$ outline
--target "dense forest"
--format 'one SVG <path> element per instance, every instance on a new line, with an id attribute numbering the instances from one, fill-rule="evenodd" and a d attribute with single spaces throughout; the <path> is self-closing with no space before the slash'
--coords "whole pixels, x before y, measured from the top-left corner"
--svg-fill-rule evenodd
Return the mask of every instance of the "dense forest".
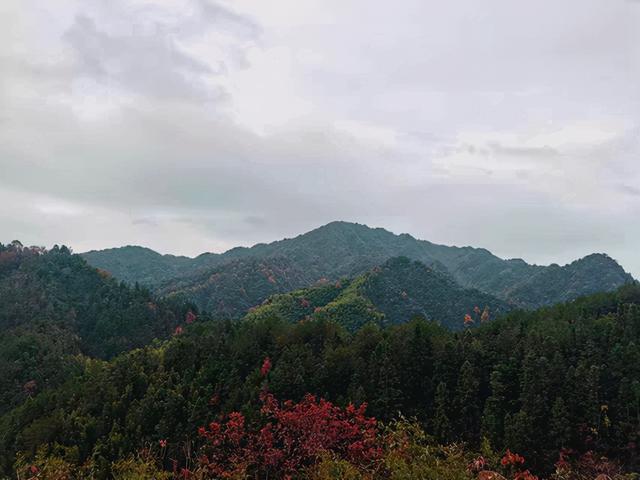
<path id="1" fill-rule="evenodd" d="M 370 323 L 385 326 L 403 323 L 412 318 L 419 317 L 431 320 L 452 330 L 465 328 L 465 315 L 474 315 L 467 322 L 466 326 L 477 321 L 481 323 L 511 310 L 513 306 L 478 290 L 462 288 L 447 275 L 405 257 L 396 257 L 353 279 L 344 279 L 333 282 L 326 281 L 312 287 L 274 296 L 249 312 L 247 319 L 275 317 L 292 321 L 321 319 L 334 321 L 352 331 Z"/>
<path id="2" fill-rule="evenodd" d="M 407 234 L 396 235 L 384 229 L 346 222 L 333 222 L 296 237 L 246 248 L 234 248 L 222 254 L 205 253 L 193 259 L 160 254 L 141 247 L 128 247 L 88 252 L 83 255 L 90 264 L 110 272 L 117 278 L 130 284 L 141 283 L 160 295 L 178 294 L 218 317 L 238 318 L 273 294 L 311 286 L 323 281 L 336 281 L 345 277 L 352 278 L 365 273 L 394 257 L 402 256 L 419 261 L 433 269 L 448 275 L 463 288 L 475 289 L 518 307 L 533 308 L 571 300 L 590 293 L 613 290 L 633 280 L 616 261 L 603 254 L 593 254 L 563 266 L 555 265 L 545 266 L 531 265 L 519 259 L 504 260 L 481 248 L 444 246 L 417 239 Z"/>
<path id="3" fill-rule="evenodd" d="M 470 295 L 445 274 L 404 258 L 393 259 L 357 279 L 330 283 L 274 297 L 239 321 L 212 319 L 189 303 L 153 299 L 147 290 L 117 282 L 62 246 L 46 251 L 14 243 L 0 247 L 0 315 L 2 330 L 3 398 L 0 422 L 0 466 L 6 474 L 29 478 L 452 478 L 493 478 L 496 470 L 508 478 L 582 479 L 637 471 L 640 428 L 640 287 L 636 284 L 535 311 L 514 310 L 499 317 L 486 313 L 483 296 L 465 298 L 458 313 L 457 332 L 424 315 L 423 305 L 402 303 L 426 291 Z M 370 302 L 373 307 L 358 310 L 359 302 Z M 359 311 L 356 317 L 349 316 L 350 307 Z"/>
<path id="4" fill-rule="evenodd" d="M 81 368 L 81 356 L 108 359 L 122 352 L 147 345 L 157 338 L 166 338 L 183 322 L 191 305 L 176 301 L 155 299 L 146 289 L 128 286 L 111 278 L 109 274 L 91 267 L 78 255 L 72 255 L 67 247 L 55 247 L 48 251 L 40 248 L 26 247 L 16 241 L 8 245 L 0 245 L 0 372 L 0 414 L 41 391 L 63 382 L 67 377 Z"/>

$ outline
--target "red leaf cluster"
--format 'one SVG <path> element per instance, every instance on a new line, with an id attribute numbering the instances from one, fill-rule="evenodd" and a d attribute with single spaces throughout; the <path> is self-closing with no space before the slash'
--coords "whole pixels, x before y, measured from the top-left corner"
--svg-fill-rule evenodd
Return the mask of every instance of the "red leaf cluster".
<path id="1" fill-rule="evenodd" d="M 185 322 L 188 324 L 192 324 L 197 318 L 196 314 L 190 310 L 186 313 L 185 318 Z"/>
<path id="2" fill-rule="evenodd" d="M 230 414 L 224 423 L 213 422 L 207 427 L 199 428 L 199 435 L 207 440 L 207 445 L 199 460 L 199 468 L 204 474 L 225 478 L 250 474 L 262 478 L 284 478 L 314 464 L 326 453 L 335 454 L 358 466 L 368 466 L 382 456 L 376 419 L 365 416 L 365 405 L 358 407 L 351 405 L 342 409 L 323 399 L 318 399 L 312 395 L 307 395 L 298 403 L 288 401 L 281 404 L 270 393 L 264 393 L 261 397 L 263 403 L 261 411 L 267 422 L 260 428 L 251 430 L 246 428 L 244 416 L 237 412 Z"/>
<path id="3" fill-rule="evenodd" d="M 266 357 L 263 362 L 260 372 L 263 377 L 267 375 L 270 371 L 272 367 L 272 365 L 271 361 L 269 357 Z"/>
<path id="4" fill-rule="evenodd" d="M 512 453 L 508 448 L 500 463 L 504 466 L 517 465 L 522 465 L 525 460 L 522 456 L 516 453 Z"/>
<path id="5" fill-rule="evenodd" d="M 556 469 L 556 473 L 567 477 L 571 475 L 593 478 L 601 478 L 598 476 L 603 475 L 607 478 L 614 477 L 622 472 L 621 466 L 605 457 L 598 456 L 592 451 L 588 451 L 580 455 L 576 452 L 568 449 L 562 449 L 559 454 L 559 458 L 555 465 Z"/>
<path id="6" fill-rule="evenodd" d="M 310 303 L 308 299 L 304 298 L 300 298 L 299 300 L 300 306 L 304 308 L 308 308 L 310 305 Z"/>
<path id="7" fill-rule="evenodd" d="M 467 468 L 469 472 L 473 473 L 477 473 L 482 471 L 486 467 L 487 463 L 484 457 L 483 456 L 479 456 L 470 463 Z"/>

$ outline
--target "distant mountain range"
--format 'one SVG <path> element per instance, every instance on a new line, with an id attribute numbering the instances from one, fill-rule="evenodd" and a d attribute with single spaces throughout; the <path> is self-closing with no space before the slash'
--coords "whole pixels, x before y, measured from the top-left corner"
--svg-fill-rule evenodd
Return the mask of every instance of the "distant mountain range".
<path id="1" fill-rule="evenodd" d="M 444 246 L 417 239 L 407 234 L 396 235 L 384 229 L 346 222 L 333 222 L 302 235 L 267 244 L 258 244 L 250 248 L 238 247 L 221 254 L 205 253 L 195 258 L 159 254 L 147 248 L 132 246 L 89 252 L 82 254 L 91 265 L 105 270 L 127 283 L 140 283 L 165 296 L 182 296 L 214 314 L 236 319 L 274 294 L 312 286 L 318 283 L 355 278 L 395 257 L 403 257 L 421 262 L 450 281 L 460 293 L 467 289 L 475 289 L 506 305 L 522 308 L 534 308 L 569 300 L 598 291 L 610 291 L 634 280 L 616 261 L 604 254 L 592 254 L 564 266 L 554 265 L 546 266 L 530 265 L 520 259 L 504 260 L 481 248 Z M 414 299 L 417 305 L 428 305 L 429 299 Z"/>

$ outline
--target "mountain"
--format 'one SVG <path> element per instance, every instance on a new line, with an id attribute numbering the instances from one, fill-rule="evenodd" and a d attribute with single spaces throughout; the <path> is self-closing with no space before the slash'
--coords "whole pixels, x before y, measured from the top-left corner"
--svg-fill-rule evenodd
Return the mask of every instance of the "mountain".
<path id="1" fill-rule="evenodd" d="M 385 326 L 405 323 L 416 317 L 422 317 L 436 322 L 453 330 L 462 329 L 465 315 L 470 315 L 474 323 L 481 323 L 482 312 L 486 309 L 485 320 L 505 313 L 513 308 L 507 303 L 480 291 L 461 287 L 447 275 L 405 257 L 395 257 L 352 280 L 346 279 L 271 297 L 263 305 L 252 310 L 246 318 L 253 320 L 272 317 L 282 318 L 292 322 L 317 319 L 332 320 L 353 331 L 370 322 Z"/>
<path id="2" fill-rule="evenodd" d="M 0 243 L 0 372 L 0 412 L 43 388 L 63 382 L 77 367 L 81 355 L 107 359 L 122 352 L 147 345 L 157 338 L 168 337 L 183 320 L 188 311 L 188 306 L 165 300 L 156 301 L 146 289 L 130 287 L 110 277 L 109 273 L 90 267 L 82 257 L 73 254 L 65 247 L 55 247 L 50 251 L 22 246 L 18 241 L 6 246 Z"/>
<path id="3" fill-rule="evenodd" d="M 152 286 L 176 277 L 192 268 L 193 260 L 187 257 L 168 255 L 162 255 L 150 249 L 137 246 L 127 246 L 97 251 L 92 251 L 81 254 L 89 264 L 109 272 L 117 278 L 131 284 L 137 283 L 148 286 Z"/>
<path id="4" fill-rule="evenodd" d="M 236 259 L 210 269 L 198 270 L 189 277 L 178 277 L 156 288 L 156 293 L 161 296 L 183 298 L 193 302 L 202 309 L 214 313 L 219 318 L 237 318 L 272 295 L 297 289 L 313 284 L 315 279 L 288 258 L 273 256 L 275 257 Z"/>
<path id="5" fill-rule="evenodd" d="M 448 274 L 463 287 L 476 289 L 518 306 L 528 308 L 548 305 L 598 291 L 609 291 L 631 281 L 632 277 L 612 259 L 603 254 L 594 254 L 565 266 L 546 266 L 530 265 L 520 259 L 504 260 L 481 248 L 444 246 L 417 239 L 407 234 L 396 235 L 386 230 L 348 222 L 333 222 L 301 235 L 267 244 L 258 244 L 250 248 L 238 247 L 221 254 L 203 254 L 193 259 L 150 254 L 146 249 L 131 247 L 86 253 L 85 257 L 91 265 L 108 270 L 118 278 L 131 282 L 140 282 L 166 294 L 175 291 L 203 291 L 201 284 L 215 272 L 220 274 L 227 265 L 233 270 L 238 268 L 238 262 L 254 260 L 276 262 L 287 259 L 287 269 L 292 268 L 304 273 L 305 287 L 323 279 L 334 281 L 343 277 L 352 277 L 363 273 L 393 257 L 403 256 L 420 261 L 434 269 Z M 261 296 L 247 291 L 248 297 L 264 300 Z M 202 295 L 197 303 L 204 307 Z M 239 284 L 236 293 L 245 285 Z"/>

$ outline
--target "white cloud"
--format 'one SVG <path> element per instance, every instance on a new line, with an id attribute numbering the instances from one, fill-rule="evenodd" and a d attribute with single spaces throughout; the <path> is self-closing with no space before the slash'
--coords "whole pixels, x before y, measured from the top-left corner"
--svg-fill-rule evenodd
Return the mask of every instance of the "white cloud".
<path id="1" fill-rule="evenodd" d="M 578 0 L 517 3 L 505 0 L 450 2 L 404 0 L 392 8 L 386 2 L 322 0 L 265 2 L 260 0 L 213 1 L 65 0 L 53 4 L 26 0 L 0 2 L 0 220 L 7 235 L 35 244 L 71 243 L 77 250 L 132 243 L 189 254 L 289 236 L 335 219 L 360 221 L 440 242 L 484 246 L 501 254 L 541 262 L 564 262 L 592 251 L 607 251 L 639 275 L 640 265 L 635 242 L 640 228 L 629 220 L 640 214 L 640 115 L 640 4 L 622 1 Z"/>

